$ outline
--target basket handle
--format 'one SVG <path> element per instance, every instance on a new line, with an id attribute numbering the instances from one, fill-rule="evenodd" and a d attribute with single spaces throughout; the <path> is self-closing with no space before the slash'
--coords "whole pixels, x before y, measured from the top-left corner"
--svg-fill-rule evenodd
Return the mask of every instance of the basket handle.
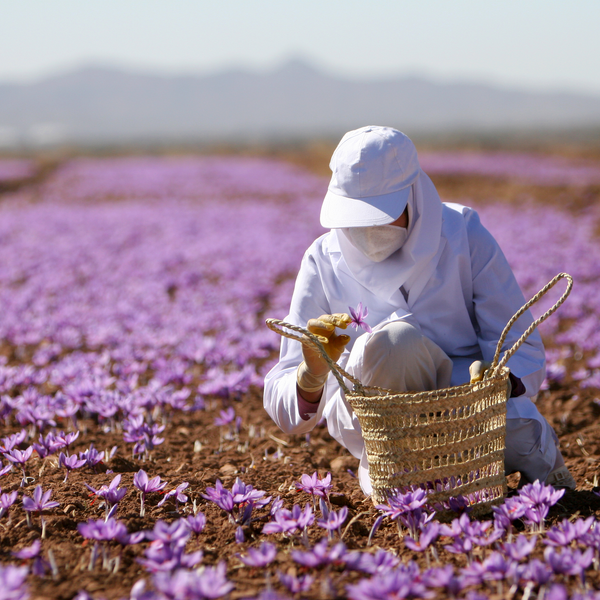
<path id="1" fill-rule="evenodd" d="M 302 327 L 291 324 L 280 320 L 270 318 L 265 321 L 268 328 L 284 337 L 299 341 L 304 344 L 307 344 L 319 351 L 333 373 L 345 394 L 351 393 L 344 381 L 344 377 L 351 381 L 354 385 L 356 390 L 364 396 L 364 389 L 361 382 L 349 374 L 328 356 L 321 341 L 322 337 L 314 334 Z M 287 332 L 283 328 L 289 329 L 303 334 L 304 337 Z"/>
<path id="2" fill-rule="evenodd" d="M 558 273 L 552 280 L 524 305 L 515 314 L 510 320 L 505 327 L 498 342 L 493 360 L 489 370 L 485 374 L 489 374 L 487 378 L 497 373 L 506 363 L 538 325 L 544 321 L 562 305 L 570 293 L 573 285 L 573 279 L 568 273 Z M 509 331 L 512 326 L 524 312 L 549 291 L 560 279 L 567 279 L 567 286 L 565 292 L 553 306 L 530 325 L 513 346 L 505 352 L 503 358 L 499 361 L 500 352 Z"/>

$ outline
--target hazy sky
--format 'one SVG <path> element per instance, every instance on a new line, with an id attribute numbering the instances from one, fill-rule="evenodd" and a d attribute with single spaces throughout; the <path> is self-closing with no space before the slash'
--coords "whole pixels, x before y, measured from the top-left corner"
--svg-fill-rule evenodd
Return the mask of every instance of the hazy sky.
<path id="1" fill-rule="evenodd" d="M 31 80 L 86 64 L 112 65 L 170 73 L 194 72 L 207 73 L 226 67 L 248 67 L 259 70 L 272 69 L 291 57 L 302 57 L 331 72 L 354 77 L 375 77 L 418 74 L 437 79 L 480 81 L 527 88 L 600 92 L 600 0 L 186 0 L 2 0 L 0 23 L 0 81 Z"/>

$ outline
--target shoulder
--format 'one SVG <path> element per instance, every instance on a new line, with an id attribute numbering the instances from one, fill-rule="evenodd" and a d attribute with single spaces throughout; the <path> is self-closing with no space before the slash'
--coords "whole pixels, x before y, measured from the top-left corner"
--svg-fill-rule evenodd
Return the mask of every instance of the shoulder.
<path id="1" fill-rule="evenodd" d="M 318 238 L 312 243 L 306 251 L 304 257 L 305 260 L 309 259 L 320 260 L 328 257 L 331 252 L 339 252 L 339 245 L 335 236 L 331 230 Z"/>
<path id="2" fill-rule="evenodd" d="M 470 244 L 487 243 L 497 244 L 493 237 L 481 222 L 478 212 L 473 208 L 456 203 L 444 202 L 443 207 L 444 231 L 449 234 L 456 233 L 464 233 L 468 238 Z"/>

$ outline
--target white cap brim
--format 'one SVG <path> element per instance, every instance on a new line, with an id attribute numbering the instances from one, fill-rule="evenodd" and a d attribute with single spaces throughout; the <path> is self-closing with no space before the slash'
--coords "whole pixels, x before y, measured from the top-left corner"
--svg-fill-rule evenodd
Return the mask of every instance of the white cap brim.
<path id="1" fill-rule="evenodd" d="M 336 194 L 328 190 L 323 202 L 320 215 L 320 221 L 322 226 L 329 229 L 338 228 L 376 226 L 390 224 L 400 217 L 406 207 L 410 193 L 411 185 L 400 190 L 377 196 L 358 198 L 351 198 Z"/>

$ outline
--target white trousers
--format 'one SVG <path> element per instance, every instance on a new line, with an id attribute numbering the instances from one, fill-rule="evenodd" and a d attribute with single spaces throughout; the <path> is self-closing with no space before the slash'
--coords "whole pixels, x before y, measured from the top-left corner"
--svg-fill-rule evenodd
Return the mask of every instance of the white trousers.
<path id="1" fill-rule="evenodd" d="M 400 320 L 389 323 L 371 333 L 365 333 L 354 343 L 346 369 L 366 385 L 372 385 L 398 391 L 426 391 L 449 387 L 452 370 L 452 361 L 439 346 L 423 335 L 419 329 L 408 322 Z M 545 482 L 556 461 L 558 440 L 554 431 L 544 418 L 538 413 L 535 418 L 507 418 L 506 433 L 505 466 L 506 475 L 518 471 L 528 480 L 532 482 L 537 479 Z M 368 495 L 371 491 L 366 456 L 363 452 L 359 474 L 362 489 Z"/>

